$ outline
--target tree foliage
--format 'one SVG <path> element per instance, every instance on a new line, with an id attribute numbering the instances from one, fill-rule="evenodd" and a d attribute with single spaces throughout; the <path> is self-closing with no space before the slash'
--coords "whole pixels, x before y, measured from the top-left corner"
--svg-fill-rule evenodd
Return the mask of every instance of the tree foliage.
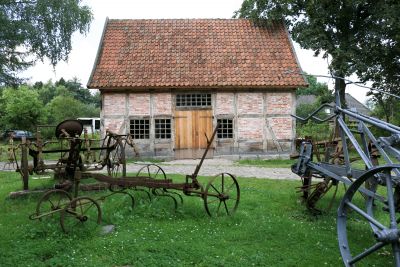
<path id="1" fill-rule="evenodd" d="M 321 103 L 325 103 L 330 102 L 334 100 L 332 93 L 329 89 L 327 84 L 318 82 L 316 77 L 311 75 L 307 75 L 305 76 L 306 78 L 308 83 L 308 87 L 301 87 L 296 90 L 296 94 L 297 96 L 302 95 L 313 95 L 318 97 L 318 102 Z"/>
<path id="2" fill-rule="evenodd" d="M 81 0 L 0 0 L 0 85 L 14 85 L 22 81 L 16 77 L 18 72 L 30 66 L 38 59 L 48 58 L 53 66 L 62 60 L 67 60 L 72 47 L 71 42 L 71 37 L 74 32 L 78 31 L 82 34 L 87 33 L 92 17 L 89 7 L 81 4 Z"/>
<path id="3" fill-rule="evenodd" d="M 93 107 L 88 106 L 76 99 L 69 95 L 60 95 L 51 100 L 46 107 L 47 114 L 52 114 L 51 118 L 48 119 L 49 123 L 53 124 L 57 124 L 62 121 L 68 119 L 75 119 L 79 117 L 99 117 L 98 111 Z"/>
<path id="4" fill-rule="evenodd" d="M 302 48 L 314 50 L 316 56 L 320 54 L 325 58 L 329 56 L 331 60 L 329 67 L 332 74 L 341 77 L 345 77 L 355 73 L 364 81 L 369 80 L 399 82 L 400 55 L 399 50 L 400 30 L 400 1 L 396 0 L 340 0 L 336 1 L 326 0 L 245 0 L 235 16 L 253 18 L 259 20 L 267 19 L 278 20 L 282 19 L 286 22 L 293 39 L 300 44 Z M 340 91 L 343 101 L 344 98 L 346 83 L 342 80 L 336 78 L 335 85 Z"/>
<path id="5" fill-rule="evenodd" d="M 62 86 L 66 88 L 71 94 L 71 96 L 83 103 L 86 104 L 95 104 L 96 107 L 101 107 L 99 106 L 100 102 L 100 97 L 99 92 L 95 93 L 96 94 L 91 94 L 89 90 L 82 88 L 81 84 L 77 78 L 72 78 L 74 79 L 66 81 L 62 78 L 54 84 L 56 85 L 54 86 Z"/>
<path id="6" fill-rule="evenodd" d="M 333 102 L 334 98 L 332 92 L 328 88 L 327 84 L 318 82 L 315 76 L 307 75 L 306 78 L 309 86 L 304 88 L 299 88 L 295 91 L 297 96 L 308 95 L 315 96 L 315 102 L 311 103 L 305 103 L 301 104 L 296 107 L 296 115 L 304 118 L 308 116 L 323 104 Z M 304 138 L 308 136 L 312 136 L 316 140 L 328 140 L 330 133 L 327 129 L 329 129 L 329 122 L 321 123 L 317 123 L 313 121 L 309 121 L 305 124 L 298 121 L 296 124 L 296 132 L 298 137 Z M 325 109 L 324 109 L 317 113 L 317 116 L 322 119 L 327 118 L 330 114 L 326 113 Z"/>
<path id="7" fill-rule="evenodd" d="M 370 106 L 372 106 L 372 116 L 374 116 L 396 125 L 400 125 L 400 115 L 398 111 L 399 109 L 400 111 L 400 101 L 396 98 L 389 96 L 381 94 L 375 94 L 373 98 L 371 98 L 369 102 Z"/>
<path id="8" fill-rule="evenodd" d="M 35 130 L 35 126 L 39 124 L 49 124 L 54 125 L 66 119 L 75 119 L 79 117 L 97 117 L 101 114 L 99 109 L 100 103 L 98 93 L 92 95 L 88 89 L 83 88 L 80 82 L 76 78 L 66 81 L 62 79 L 54 83 L 50 81 L 46 83 L 38 82 L 32 86 L 28 85 L 22 85 L 16 88 L 0 88 L 0 130 L 10 129 L 31 130 Z M 77 92 L 86 96 L 85 102 L 76 97 Z M 67 86 L 74 83 L 75 89 L 71 90 Z"/>
<path id="9" fill-rule="evenodd" d="M 46 117 L 43 104 L 38 98 L 38 93 L 26 86 L 21 86 L 17 89 L 11 88 L 4 89 L 2 94 L 0 108 L 1 106 L 1 119 L 0 123 L 2 124 L 4 129 L 15 129 L 34 130 L 36 125 L 44 121 Z"/>

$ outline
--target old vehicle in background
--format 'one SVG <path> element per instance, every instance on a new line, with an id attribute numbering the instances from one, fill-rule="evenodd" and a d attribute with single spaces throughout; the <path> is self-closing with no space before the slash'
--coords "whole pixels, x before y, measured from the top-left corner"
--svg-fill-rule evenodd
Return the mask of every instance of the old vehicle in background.
<path id="1" fill-rule="evenodd" d="M 2 140 L 6 142 L 8 141 L 11 136 L 14 140 L 20 140 L 25 137 L 27 139 L 33 139 L 34 137 L 33 133 L 29 131 L 21 130 L 5 130 L 1 135 Z"/>

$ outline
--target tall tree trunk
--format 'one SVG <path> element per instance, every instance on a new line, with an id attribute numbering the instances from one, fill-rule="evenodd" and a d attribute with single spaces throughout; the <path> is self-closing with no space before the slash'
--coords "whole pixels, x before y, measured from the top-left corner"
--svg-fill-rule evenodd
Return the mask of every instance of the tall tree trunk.
<path id="1" fill-rule="evenodd" d="M 337 92 L 339 93 L 339 97 L 340 105 L 342 108 L 346 108 L 347 106 L 345 98 L 345 94 L 346 84 L 344 79 L 344 75 L 340 73 L 335 73 L 334 76 L 336 77 L 335 80 L 335 101 L 338 105 L 336 97 Z"/>
<path id="2" fill-rule="evenodd" d="M 345 94 L 346 84 L 344 79 L 336 78 L 335 79 L 335 89 L 336 87 L 339 91 L 339 95 L 340 99 L 341 107 L 346 108 L 347 108 L 347 102 L 346 104 Z M 343 74 L 336 77 L 340 77 L 344 78 Z"/>
<path id="3" fill-rule="evenodd" d="M 337 73 L 333 76 L 337 77 L 335 79 L 335 100 L 336 106 L 338 103 L 337 94 L 337 92 L 339 96 L 340 106 L 338 107 L 345 108 L 346 108 L 345 94 L 345 90 L 346 86 L 345 81 L 342 79 L 340 78 L 344 78 L 344 75 L 340 74 L 342 73 Z M 337 138 L 341 137 L 340 136 L 340 132 L 338 122 L 336 119 L 335 126 L 335 133 L 334 137 Z M 343 120 L 345 119 L 344 114 L 341 115 Z"/>

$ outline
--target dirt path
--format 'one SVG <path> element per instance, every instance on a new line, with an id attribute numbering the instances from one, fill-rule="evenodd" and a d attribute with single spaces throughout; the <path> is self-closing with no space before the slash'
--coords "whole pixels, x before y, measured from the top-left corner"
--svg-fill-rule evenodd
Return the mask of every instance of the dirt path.
<path id="1" fill-rule="evenodd" d="M 228 172 L 239 177 L 270 178 L 271 179 L 299 179 L 299 177 L 291 172 L 290 168 L 271 168 L 252 166 L 239 165 L 230 160 L 222 159 L 206 159 L 203 163 L 199 175 L 210 176 L 224 172 Z M 200 160 L 174 160 L 174 161 L 158 163 L 167 174 L 192 174 Z M 127 172 L 137 172 L 143 165 L 143 163 L 133 163 L 127 165 Z"/>
<path id="2" fill-rule="evenodd" d="M 271 179 L 290 179 L 295 180 L 299 179 L 297 175 L 293 174 L 289 168 L 271 168 L 252 166 L 238 165 L 233 161 L 225 159 L 206 159 L 203 164 L 198 175 L 211 176 L 224 172 L 228 172 L 239 177 L 268 178 Z M 193 173 L 200 160 L 175 160 L 173 161 L 158 163 L 162 168 L 166 174 L 182 174 L 184 175 Z M 144 161 L 139 163 L 131 163 L 127 164 L 127 172 L 135 173 L 145 165 Z M 0 161 L 0 170 L 9 171 L 15 171 L 11 167 Z"/>

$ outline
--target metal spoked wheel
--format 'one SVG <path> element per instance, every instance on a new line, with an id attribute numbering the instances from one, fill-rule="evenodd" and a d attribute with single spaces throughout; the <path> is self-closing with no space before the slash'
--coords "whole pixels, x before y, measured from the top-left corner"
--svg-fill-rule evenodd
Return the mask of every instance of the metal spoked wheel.
<path id="1" fill-rule="evenodd" d="M 159 166 L 155 164 L 146 164 L 146 165 L 139 169 L 139 170 L 136 175 L 138 177 L 146 177 L 159 180 L 166 180 L 167 178 L 165 173 L 163 169 Z M 160 191 L 164 191 L 167 189 L 154 188 L 156 189 L 151 190 L 154 195 L 158 195 L 163 193 Z"/>
<path id="2" fill-rule="evenodd" d="M 139 169 L 139 170 L 136 175 L 137 176 L 143 176 L 155 179 L 167 179 L 166 175 L 163 169 L 159 166 L 155 164 L 146 164 L 146 165 Z"/>
<path id="3" fill-rule="evenodd" d="M 329 212 L 332 207 L 334 201 L 338 190 L 338 184 L 336 180 L 329 178 L 331 177 L 326 177 L 320 182 L 309 185 L 310 192 L 308 196 L 305 200 L 306 206 L 309 211 L 314 214 L 320 214 L 325 212 Z M 332 194 L 329 193 L 333 187 L 334 189 Z"/>
<path id="4" fill-rule="evenodd" d="M 116 148 L 109 153 L 109 157 L 107 160 L 107 171 L 110 176 L 115 177 L 125 177 L 126 175 L 126 165 L 125 148 L 121 139 L 117 138 L 119 139 L 116 139 L 114 144 Z"/>
<path id="5" fill-rule="evenodd" d="M 159 165 L 155 164 L 146 164 L 137 171 L 136 177 L 146 177 L 158 180 L 165 180 L 168 178 L 167 177 L 164 171 Z M 180 199 L 182 203 L 183 201 L 182 197 L 178 194 L 174 192 L 171 192 L 164 188 L 155 188 L 151 190 L 151 194 L 158 196 L 163 196 L 170 193 L 178 195 Z M 136 190 L 140 190 L 146 192 L 150 200 L 151 200 L 151 196 L 148 191 L 145 191 L 145 189 L 141 189 L 137 188 Z"/>
<path id="6" fill-rule="evenodd" d="M 60 220 L 61 227 L 66 234 L 72 231 L 78 231 L 80 228 L 85 227 L 85 230 L 90 231 L 95 228 L 101 223 L 101 210 L 99 205 L 96 201 L 91 198 L 83 196 L 74 199 L 62 210 Z"/>
<path id="7" fill-rule="evenodd" d="M 339 246 L 340 250 L 345 266 L 351 266 L 370 255 L 376 252 L 381 256 L 386 255 L 388 262 L 392 261 L 394 266 L 400 266 L 400 241 L 399 243 L 400 232 L 398 226 L 399 219 L 397 218 L 399 209 L 398 205 L 399 203 L 394 189 L 397 185 L 400 172 L 400 165 L 391 165 L 373 168 L 355 181 L 346 192 L 342 200 L 338 210 L 337 226 Z M 368 244 L 367 247 L 362 247 L 362 244 Z M 369 186 L 365 187 L 365 182 L 368 182 Z"/>
<path id="8" fill-rule="evenodd" d="M 205 208 L 209 216 L 232 215 L 236 210 L 238 206 L 240 198 L 240 192 L 239 185 L 235 176 L 231 174 L 227 173 L 222 173 L 215 176 L 210 180 L 205 189 L 203 198 L 204 202 Z"/>
<path id="9" fill-rule="evenodd" d="M 35 218 L 36 217 L 40 218 L 46 216 L 51 216 L 55 213 L 62 210 L 63 209 L 69 204 L 72 199 L 71 195 L 66 191 L 59 189 L 55 189 L 47 192 L 41 197 L 37 205 L 36 210 Z"/>

